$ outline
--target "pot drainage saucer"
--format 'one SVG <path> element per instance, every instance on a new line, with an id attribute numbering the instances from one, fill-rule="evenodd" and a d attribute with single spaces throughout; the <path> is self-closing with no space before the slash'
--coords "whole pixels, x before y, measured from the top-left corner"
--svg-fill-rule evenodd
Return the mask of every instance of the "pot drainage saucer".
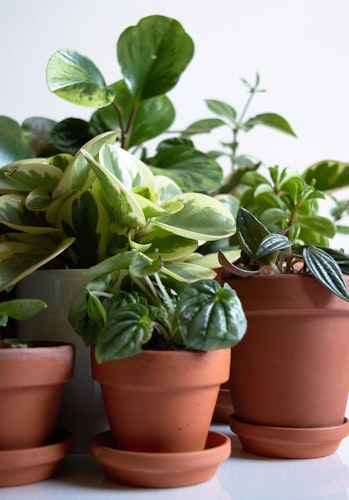
<path id="1" fill-rule="evenodd" d="M 39 447 L 20 449 L 0 450 L 0 487 L 14 486 L 28 484 L 40 481 L 48 478 L 53 475 L 62 460 L 70 453 L 72 445 L 72 437 L 70 433 L 61 429 L 57 429 L 54 433 L 48 444 Z"/>
<path id="2" fill-rule="evenodd" d="M 330 455 L 336 451 L 342 439 L 346 437 L 349 433 L 349 420 L 345 418 L 343 424 L 337 426 L 304 428 L 284 427 L 258 425 L 240 421 L 234 414 L 230 418 L 230 428 L 238 437 L 243 448 L 253 453 L 269 457 L 280 458 L 318 458 Z"/>
<path id="3" fill-rule="evenodd" d="M 117 482 L 134 486 L 159 488 L 164 487 L 176 487 L 192 485 L 206 481 L 215 475 L 220 463 L 229 457 L 231 452 L 231 445 L 229 437 L 217 432 L 209 431 L 205 449 L 200 451 L 177 453 L 158 453 L 136 452 L 116 449 L 111 432 L 107 431 L 97 435 L 92 439 L 91 448 L 93 457 L 102 465 L 107 476 Z"/>

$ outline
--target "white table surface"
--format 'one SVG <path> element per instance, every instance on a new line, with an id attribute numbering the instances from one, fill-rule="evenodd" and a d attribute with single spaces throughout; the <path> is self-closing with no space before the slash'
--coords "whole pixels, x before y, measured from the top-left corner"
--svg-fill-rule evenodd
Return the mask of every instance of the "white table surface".
<path id="1" fill-rule="evenodd" d="M 300 460 L 272 459 L 257 456 L 243 450 L 236 435 L 226 425 L 212 425 L 213 430 L 225 433 L 231 437 L 232 445 L 231 457 L 221 464 L 215 476 L 207 482 L 198 485 L 179 488 L 157 489 L 134 488 L 114 483 L 106 477 L 102 468 L 89 454 L 83 455 L 72 454 L 64 460 L 55 476 L 47 480 L 29 485 L 6 488 L 0 488 L 0 500 L 88 500 L 92 499 L 105 500 L 113 499 L 122 500 L 162 499 L 171 500 L 208 500 L 309 499 L 335 500 L 349 499 L 349 437 L 343 440 L 336 453 L 324 458 Z"/>

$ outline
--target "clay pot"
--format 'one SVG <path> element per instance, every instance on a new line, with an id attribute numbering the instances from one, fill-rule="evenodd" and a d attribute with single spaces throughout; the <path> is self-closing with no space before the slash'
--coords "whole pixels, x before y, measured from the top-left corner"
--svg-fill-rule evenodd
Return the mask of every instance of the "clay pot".
<path id="1" fill-rule="evenodd" d="M 304 437 L 308 428 L 316 428 L 320 437 L 322 428 L 333 428 L 337 439 L 337 446 L 342 438 L 348 434 L 348 426 L 344 423 L 349 384 L 349 303 L 335 296 L 312 277 L 299 275 L 269 275 L 243 279 L 239 278 L 230 280 L 230 284 L 236 291 L 242 303 L 248 322 L 247 332 L 241 342 L 232 349 L 229 387 L 235 414 L 231 421 L 231 430 L 244 433 L 244 447 L 257 453 L 261 453 L 260 446 L 254 447 L 254 440 L 246 440 L 246 432 L 254 426 L 263 426 L 263 444 L 275 438 L 275 426 L 279 436 L 281 428 L 301 429 Z M 289 452 L 281 447 L 287 446 L 287 437 L 280 447 L 269 454 L 267 447 L 263 445 L 262 454 L 292 458 L 327 455 L 327 451 L 317 449 L 316 454 L 312 455 L 312 445 L 307 444 L 309 438 L 304 438 L 306 451 Z M 252 431 L 260 436 L 260 428 Z"/>
<path id="2" fill-rule="evenodd" d="M 0 450 L 8 450 L 33 448 L 45 445 L 49 440 L 54 430 L 61 401 L 64 383 L 68 381 L 73 375 L 74 355 L 74 345 L 51 342 L 28 342 L 29 348 L 6 348 L 0 349 Z"/>
<path id="3" fill-rule="evenodd" d="M 74 452 L 83 453 L 90 453 L 90 441 L 93 435 L 108 428 L 108 422 L 99 385 L 94 382 L 90 375 L 90 349 L 84 345 L 83 339 L 75 333 L 68 320 L 70 306 L 76 295 L 80 293 L 87 280 L 79 269 L 59 269 L 55 270 L 38 270 L 20 281 L 16 287 L 16 298 L 24 298 L 30 296 L 35 289 L 35 297 L 44 300 L 49 307 L 25 321 L 19 321 L 16 327 L 20 339 L 28 339 L 43 340 L 47 338 L 47 332 L 54 326 L 54 338 L 62 342 L 74 343 L 75 347 L 75 376 L 64 388 L 62 404 L 58 417 L 57 426 L 71 432 L 74 437 Z"/>
<path id="4" fill-rule="evenodd" d="M 123 450 L 142 452 L 188 452 L 204 450 L 220 384 L 229 378 L 230 349 L 226 349 L 200 353 L 183 351 L 146 351 L 128 358 L 97 364 L 93 348 L 91 352 L 93 378 L 100 383 L 112 434 L 117 448 Z"/>

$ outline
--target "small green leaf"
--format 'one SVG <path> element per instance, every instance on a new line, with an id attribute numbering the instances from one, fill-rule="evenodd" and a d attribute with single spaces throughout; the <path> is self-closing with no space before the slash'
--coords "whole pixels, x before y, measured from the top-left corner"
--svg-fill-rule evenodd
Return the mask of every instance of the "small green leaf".
<path id="1" fill-rule="evenodd" d="M 332 192 L 340 188 L 348 187 L 349 183 L 349 165 L 348 163 L 335 160 L 324 160 L 308 167 L 303 173 L 303 177 L 308 184 L 315 181 L 315 187 L 320 190 L 326 192 Z"/>
<path id="2" fill-rule="evenodd" d="M 246 319 L 239 299 L 235 291 L 226 283 L 222 289 L 216 281 L 210 280 L 200 280 L 187 287 L 181 295 L 176 310 L 177 319 L 181 334 L 186 345 L 189 349 L 206 351 L 231 347 L 237 344 L 241 339 L 245 333 L 247 325 Z"/>
<path id="3" fill-rule="evenodd" d="M 205 101 L 209 109 L 214 113 L 224 117 L 228 119 L 230 123 L 234 125 L 236 122 L 237 114 L 235 109 L 229 104 L 219 100 L 210 99 L 206 99 Z"/>
<path id="4" fill-rule="evenodd" d="M 269 256 L 271 260 L 270 259 L 270 263 L 275 261 L 276 255 L 277 252 L 292 247 L 294 241 L 290 241 L 286 236 L 279 234 L 275 234 L 273 233 L 268 235 L 263 239 L 258 248 L 256 252 L 254 257 L 257 262 L 264 257 Z"/>
<path id="5" fill-rule="evenodd" d="M 121 307 L 118 311 L 114 311 L 111 319 L 108 320 L 98 338 L 95 352 L 96 358 L 99 363 L 114 359 L 119 359 L 131 356 L 141 352 L 143 344 L 150 340 L 153 330 L 153 323 L 149 316 L 147 307 L 140 304 L 132 304 Z"/>
<path id="6" fill-rule="evenodd" d="M 212 131 L 212 130 L 221 126 L 227 125 L 226 122 L 221 119 L 215 118 L 207 118 L 209 119 L 204 119 L 196 121 L 189 125 L 185 130 L 181 131 L 182 134 L 190 136 L 196 134 L 208 133 Z"/>
<path id="7" fill-rule="evenodd" d="M 290 135 L 296 137 L 295 133 L 287 121 L 281 116 L 277 114 L 273 113 L 263 113 L 249 119 L 244 125 L 248 131 L 249 130 L 257 125 L 261 125 L 273 128 L 279 131 Z"/>
<path id="8" fill-rule="evenodd" d="M 35 315 L 43 309 L 47 307 L 47 305 L 44 301 L 37 299 L 12 299 L 12 300 L 0 302 L 0 315 L 5 315 L 9 317 L 13 318 L 17 320 L 24 320 L 34 315 Z"/>
<path id="9" fill-rule="evenodd" d="M 237 215 L 237 235 L 241 250 L 251 258 L 254 259 L 256 253 L 263 239 L 270 234 L 269 230 L 250 212 L 241 206 Z"/>

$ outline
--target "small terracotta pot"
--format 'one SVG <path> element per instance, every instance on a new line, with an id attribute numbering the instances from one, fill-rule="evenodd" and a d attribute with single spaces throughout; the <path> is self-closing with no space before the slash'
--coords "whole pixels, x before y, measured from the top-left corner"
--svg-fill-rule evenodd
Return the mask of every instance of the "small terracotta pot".
<path id="1" fill-rule="evenodd" d="M 229 378 L 230 349 L 226 349 L 207 352 L 167 351 L 145 351 L 132 357 L 97 364 L 92 348 L 92 377 L 101 383 L 102 391 L 112 434 L 118 449 L 141 452 L 177 452 L 198 451 L 204 449 L 220 385 Z"/>
<path id="2" fill-rule="evenodd" d="M 307 428 L 341 427 L 344 423 L 349 384 L 349 303 L 333 295 L 312 276 L 290 275 L 272 275 L 233 279 L 229 282 L 236 291 L 242 303 L 248 322 L 247 332 L 239 344 L 232 349 L 229 385 L 235 414 L 231 422 L 232 429 L 237 432 L 239 421 L 258 426 L 265 426 L 264 432 L 267 437 L 272 434 L 272 428 L 278 427 L 302 429 L 303 436 Z M 250 427 L 244 425 L 244 434 Z M 251 452 L 251 441 L 248 446 Z"/>
<path id="3" fill-rule="evenodd" d="M 46 444 L 54 430 L 61 401 L 64 383 L 73 376 L 74 356 L 74 345 L 51 342 L 34 342 L 29 342 L 29 348 L 0 348 L 0 450 L 7 450 L 33 448 Z"/>

